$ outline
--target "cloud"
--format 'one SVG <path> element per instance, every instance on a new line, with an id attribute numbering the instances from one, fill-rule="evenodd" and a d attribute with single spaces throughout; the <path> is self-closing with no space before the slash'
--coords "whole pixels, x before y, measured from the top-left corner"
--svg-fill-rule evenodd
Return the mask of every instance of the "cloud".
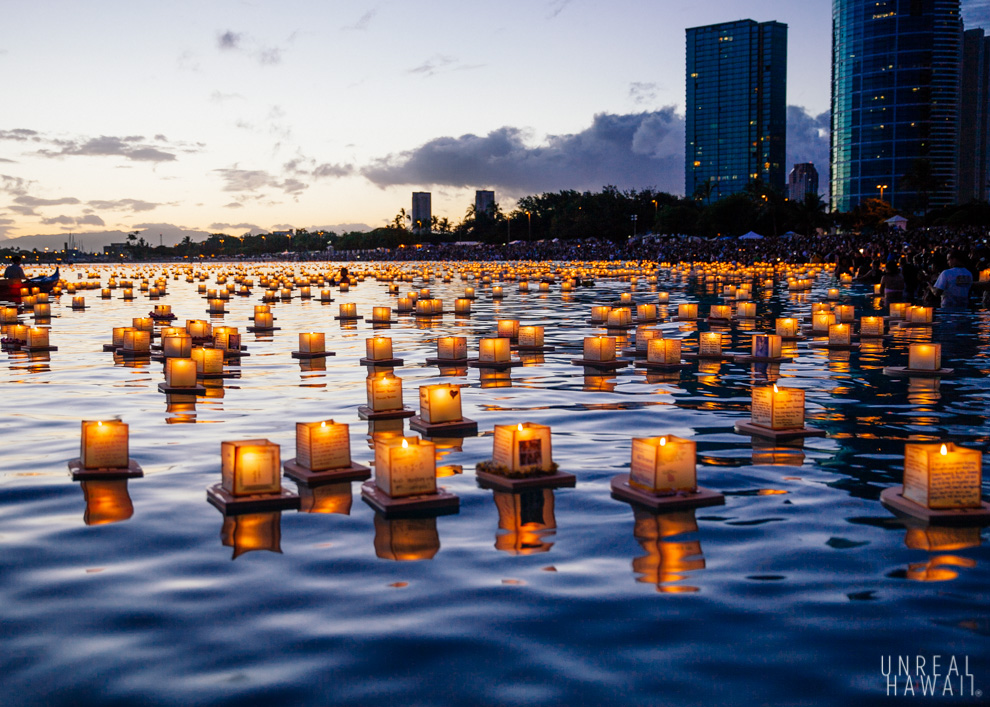
<path id="1" fill-rule="evenodd" d="M 407 73 L 414 74 L 422 74 L 427 76 L 431 76 L 437 73 L 441 69 L 454 63 L 455 59 L 452 57 L 441 55 L 434 55 L 418 66 L 408 70 Z"/>
<path id="2" fill-rule="evenodd" d="M 16 161 L 14 160 L 9 159 L 5 158 L 0 158 L 0 163 L 16 163 Z"/>
<path id="3" fill-rule="evenodd" d="M 0 130 L 0 140 L 25 141 L 35 141 L 39 139 L 39 135 L 37 131 L 26 129 L 13 129 L 11 130 Z"/>
<path id="4" fill-rule="evenodd" d="M 547 137 L 544 145 L 527 146 L 523 129 L 506 126 L 482 136 L 440 137 L 412 150 L 380 159 L 362 169 L 361 173 L 377 186 L 408 185 L 433 185 L 465 188 L 480 185 L 491 185 L 513 193 L 528 193 L 562 189 L 597 189 L 608 183 L 623 188 L 642 188 L 653 186 L 676 193 L 683 189 L 684 120 L 670 106 L 658 111 L 621 115 L 603 113 L 595 116 L 591 126 L 580 133 Z"/>
<path id="5" fill-rule="evenodd" d="M 240 169 L 235 166 L 230 168 L 212 170 L 218 173 L 224 181 L 223 191 L 232 192 L 256 192 L 268 188 L 273 188 L 281 190 L 287 194 L 297 196 L 308 188 L 308 185 L 295 178 L 289 178 L 281 181 L 267 171 L 259 170 L 248 170 Z"/>
<path id="6" fill-rule="evenodd" d="M 633 82 L 629 84 L 629 95 L 635 105 L 641 105 L 653 103 L 657 96 L 658 92 L 658 84 L 651 82 L 646 83 L 642 82 Z"/>
<path id="7" fill-rule="evenodd" d="M 56 217 L 44 218 L 40 221 L 46 225 L 53 225 L 57 224 L 66 225 L 87 225 L 104 226 L 105 222 L 98 216 L 94 214 L 90 214 L 80 217 L 73 217 L 62 215 Z"/>
<path id="8" fill-rule="evenodd" d="M 217 47 L 222 51 L 227 50 L 234 50 L 239 49 L 239 46 L 244 35 L 229 30 L 217 36 Z"/>
<path id="9" fill-rule="evenodd" d="M 829 139 L 830 129 L 830 112 L 826 111 L 817 115 L 810 115 L 804 107 L 790 105 L 787 109 L 787 127 L 786 142 L 787 162 L 784 169 L 788 172 L 794 163 L 814 162 L 819 175 L 820 190 L 828 191 L 830 151 Z"/>
<path id="10" fill-rule="evenodd" d="M 990 26 L 990 0 L 962 0 L 961 7 L 962 15 L 965 25 L 969 28 Z"/>
<path id="11" fill-rule="evenodd" d="M 32 182 L 21 178 L 8 175 L 0 175 L 0 192 L 3 192 L 14 195 L 25 195 Z"/>
<path id="12" fill-rule="evenodd" d="M 173 161 L 177 159 L 175 154 L 144 143 L 144 138 L 140 136 L 117 137 L 111 136 L 102 136 L 94 138 L 73 140 L 56 139 L 50 142 L 58 149 L 53 150 L 47 149 L 40 150 L 38 154 L 47 157 L 54 158 L 68 156 L 120 156 L 133 161 L 146 162 L 162 162 Z"/>
<path id="13" fill-rule="evenodd" d="M 17 204 L 28 207 L 33 207 L 63 205 L 73 205 L 81 203 L 77 198 L 69 197 L 54 199 L 45 199 L 33 197 L 25 195 L 20 195 L 13 200 Z"/>
<path id="14" fill-rule="evenodd" d="M 217 49 L 222 52 L 235 52 L 250 57 L 262 65 L 275 65 L 282 62 L 282 48 L 276 45 L 272 46 L 266 46 L 252 36 L 229 30 L 217 34 Z"/>
<path id="15" fill-rule="evenodd" d="M 555 18 L 563 12 L 571 2 L 571 0 L 551 0 L 548 4 L 549 11 L 547 17 L 549 19 Z"/>
<path id="16" fill-rule="evenodd" d="M 159 204 L 128 198 L 116 200 L 96 200 L 88 201 L 87 205 L 97 209 L 116 211 L 130 211 L 135 213 L 153 210 L 159 206 Z"/>
<path id="17" fill-rule="evenodd" d="M 243 204 L 242 204 L 238 202 L 231 202 L 229 203 L 224 205 L 223 209 L 224 208 L 236 209 L 243 208 Z"/>
<path id="18" fill-rule="evenodd" d="M 210 101 L 217 103 L 222 103 L 231 100 L 244 100 L 244 96 L 238 93 L 224 93 L 218 90 L 214 90 L 210 96 Z"/>
<path id="19" fill-rule="evenodd" d="M 328 178 L 341 178 L 354 173 L 354 166 L 350 164 L 341 164 L 329 163 L 317 164 L 315 160 L 302 157 L 298 157 L 286 163 L 283 167 L 286 173 L 296 176 L 307 176 L 315 179 Z"/>
<path id="20" fill-rule="evenodd" d="M 211 224 L 209 228 L 211 232 L 241 231 L 260 232 L 267 232 L 256 224 L 246 223 L 233 224 L 227 223 L 217 222 Z"/>
<path id="21" fill-rule="evenodd" d="M 7 207 L 8 210 L 23 216 L 38 216 L 37 212 L 35 211 L 33 207 L 12 205 Z"/>
<path id="22" fill-rule="evenodd" d="M 377 13 L 377 8 L 373 8 L 362 15 L 353 25 L 342 27 L 343 30 L 363 31 L 367 30 L 370 23 Z"/>

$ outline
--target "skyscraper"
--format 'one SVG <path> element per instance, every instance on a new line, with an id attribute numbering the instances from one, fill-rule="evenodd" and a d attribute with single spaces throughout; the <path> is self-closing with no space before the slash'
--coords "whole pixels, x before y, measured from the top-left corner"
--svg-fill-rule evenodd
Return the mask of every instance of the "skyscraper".
<path id="1" fill-rule="evenodd" d="M 749 182 L 758 179 L 782 193 L 784 185 L 786 110 L 787 25 L 776 22 L 757 23 L 751 19 L 686 29 L 686 135 L 685 190 L 688 197 L 702 191 L 713 200 L 743 191 Z"/>
<path id="2" fill-rule="evenodd" d="M 962 31 L 959 0 L 833 0 L 833 45 L 831 133 L 831 197 L 833 210 L 847 211 L 868 198 L 882 198 L 896 208 L 922 210 L 955 202 L 957 191 Z"/>
<path id="3" fill-rule="evenodd" d="M 412 192 L 411 228 L 415 232 L 424 231 L 431 232 L 432 224 L 431 192 Z"/>
<path id="4" fill-rule="evenodd" d="M 990 166 L 987 153 L 990 146 L 990 38 L 986 37 L 983 29 L 971 29 L 964 32 L 959 144 L 959 166 L 958 203 L 967 203 L 972 200 L 987 200 Z"/>
<path id="5" fill-rule="evenodd" d="M 799 163 L 794 165 L 788 176 L 788 198 L 792 201 L 803 201 L 808 194 L 818 195 L 819 189 L 819 175 L 813 163 Z"/>
<path id="6" fill-rule="evenodd" d="M 494 215 L 495 201 L 495 192 L 491 190 L 476 190 L 475 203 L 475 215 L 486 214 L 490 216 Z"/>

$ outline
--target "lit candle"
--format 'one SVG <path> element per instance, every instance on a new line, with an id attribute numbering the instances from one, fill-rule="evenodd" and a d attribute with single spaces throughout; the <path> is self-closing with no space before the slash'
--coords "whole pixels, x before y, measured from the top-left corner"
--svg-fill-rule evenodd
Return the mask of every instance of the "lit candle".
<path id="1" fill-rule="evenodd" d="M 982 453 L 977 450 L 959 447 L 951 443 L 933 444 L 907 443 L 905 449 L 903 497 L 933 510 L 972 508 L 981 508 Z"/>
<path id="2" fill-rule="evenodd" d="M 506 363 L 510 361 L 510 340 L 507 338 L 483 338 L 479 340 L 479 360 L 483 362 L 502 363 Z"/>
<path id="3" fill-rule="evenodd" d="M 553 467 L 551 437 L 551 427 L 527 422 L 514 425 L 495 425 L 493 443 L 493 461 L 496 466 L 502 467 L 511 472 L 527 474 L 538 472 L 550 472 Z"/>
<path id="4" fill-rule="evenodd" d="M 129 466 L 128 425 L 119 420 L 108 420 L 104 421 L 81 421 L 81 462 L 84 469 L 117 468 L 125 468 Z"/>
<path id="5" fill-rule="evenodd" d="M 648 363 L 668 364 L 666 365 L 677 364 L 681 363 L 681 341 L 677 339 L 654 338 L 648 341 L 647 358 Z"/>
<path id="6" fill-rule="evenodd" d="M 695 492 L 697 488 L 696 473 L 696 443 L 673 435 L 648 438 L 633 438 L 629 484 L 655 494 L 671 494 L 677 492 Z"/>
<path id="7" fill-rule="evenodd" d="M 401 410 L 403 406 L 401 379 L 390 372 L 376 372 L 368 376 L 366 382 L 367 404 L 374 412 Z"/>
<path id="8" fill-rule="evenodd" d="M 379 438 L 375 439 L 375 485 L 389 496 L 395 498 L 436 493 L 435 444 L 414 436 L 406 437 Z"/>
<path id="9" fill-rule="evenodd" d="M 828 335 L 828 343 L 832 345 L 850 346 L 851 342 L 851 332 L 852 328 L 849 324 L 841 323 L 837 323 L 829 326 Z"/>
<path id="10" fill-rule="evenodd" d="M 379 337 L 377 336 L 366 339 L 366 357 L 371 360 L 385 360 L 393 358 L 392 341 L 390 337 Z"/>
<path id="11" fill-rule="evenodd" d="M 457 360 L 466 358 L 467 354 L 467 344 L 466 337 L 461 337 L 450 336 L 446 337 L 439 337 L 437 340 L 437 348 L 438 358 L 442 360 Z"/>
<path id="12" fill-rule="evenodd" d="M 281 480 L 280 447 L 266 439 L 253 439 L 240 441 L 225 441 L 221 443 L 222 471 L 222 488 L 234 496 L 245 496 L 261 494 L 277 494 L 281 492 Z"/>
<path id="13" fill-rule="evenodd" d="M 463 419 L 461 404 L 460 386 L 453 384 L 439 384 L 433 385 L 419 386 L 420 416 L 423 421 L 432 424 L 438 423 L 459 421 Z"/>
<path id="14" fill-rule="evenodd" d="M 583 356 L 586 361 L 608 362 L 616 360 L 616 337 L 597 336 L 595 337 L 585 337 L 583 344 Z"/>
<path id="15" fill-rule="evenodd" d="M 167 358 L 165 365 L 165 372 L 166 386 L 170 388 L 192 388 L 196 386 L 197 382 L 197 363 L 191 358 Z"/>
<path id="16" fill-rule="evenodd" d="M 531 348 L 542 347 L 544 344 L 544 326 L 520 326 L 518 330 L 518 342 L 520 347 Z"/>
<path id="17" fill-rule="evenodd" d="M 910 344 L 909 351 L 909 361 L 908 370 L 930 371 L 939 370 L 941 367 L 941 345 L 937 343 L 933 344 Z"/>
<path id="18" fill-rule="evenodd" d="M 752 424 L 776 430 L 804 428 L 804 417 L 805 395 L 803 390 L 790 388 L 780 388 L 773 386 L 754 387 L 752 390 L 751 419 Z"/>
<path id="19" fill-rule="evenodd" d="M 332 419 L 319 422 L 296 422 L 296 461 L 300 466 L 313 471 L 323 471 L 351 466 L 349 428 L 348 424 L 336 423 Z"/>

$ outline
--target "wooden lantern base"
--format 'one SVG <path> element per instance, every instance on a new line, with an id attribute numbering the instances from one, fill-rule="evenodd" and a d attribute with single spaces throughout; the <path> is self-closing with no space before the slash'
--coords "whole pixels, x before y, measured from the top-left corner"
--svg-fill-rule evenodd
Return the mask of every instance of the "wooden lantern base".
<path id="1" fill-rule="evenodd" d="M 556 350 L 556 347 L 551 345 L 533 346 L 528 346 L 516 345 L 511 347 L 519 353 L 541 353 L 552 352 Z"/>
<path id="2" fill-rule="evenodd" d="M 242 350 L 224 350 L 224 361 L 233 360 L 238 360 L 243 357 L 247 357 L 252 354 Z"/>
<path id="3" fill-rule="evenodd" d="M 678 363 L 672 364 L 644 361 L 637 361 L 633 366 L 650 371 L 675 371 L 690 368 L 693 364 L 685 363 Z"/>
<path id="4" fill-rule="evenodd" d="M 80 311 L 92 308 L 89 306 L 72 306 L 68 308 L 72 311 Z M 171 321 L 169 320 L 163 320 L 166 321 Z"/>
<path id="5" fill-rule="evenodd" d="M 324 298 L 320 297 L 322 298 L 318 298 L 318 301 L 323 304 L 328 304 L 334 302 L 335 300 L 331 298 Z"/>
<path id="6" fill-rule="evenodd" d="M 789 363 L 794 361 L 793 357 L 758 357 L 746 354 L 742 354 L 740 355 L 733 355 L 733 361 L 736 363 Z"/>
<path id="7" fill-rule="evenodd" d="M 358 408 L 359 417 L 364 420 L 381 420 L 407 418 L 415 416 L 415 412 L 405 407 L 398 410 L 375 411 L 369 406 L 363 405 Z"/>
<path id="8" fill-rule="evenodd" d="M 140 359 L 150 359 L 151 355 L 151 351 L 139 351 L 127 350 L 122 348 L 118 348 L 114 352 L 127 360 Z"/>
<path id="9" fill-rule="evenodd" d="M 247 326 L 246 331 L 250 333 L 270 333 L 281 330 L 281 327 L 267 327 Z"/>
<path id="10" fill-rule="evenodd" d="M 334 319 L 338 321 L 345 322 L 353 322 L 365 319 L 363 316 L 335 316 Z"/>
<path id="11" fill-rule="evenodd" d="M 899 328 L 912 328 L 933 327 L 936 322 L 909 322 L 902 320 L 898 320 L 894 326 L 897 326 Z"/>
<path id="12" fill-rule="evenodd" d="M 508 477 L 481 470 L 480 468 L 476 468 L 476 478 L 478 485 L 482 488 L 512 493 L 533 489 L 574 487 L 576 483 L 576 475 L 556 470 L 553 474 L 538 474 L 526 477 Z"/>
<path id="13" fill-rule="evenodd" d="M 210 315 L 221 316 L 230 312 L 227 310 L 212 311 L 208 309 L 204 312 Z"/>
<path id="14" fill-rule="evenodd" d="M 649 355 L 647 350 L 639 350 L 634 347 L 628 347 L 620 350 L 620 354 L 626 357 L 641 358 L 645 358 Z"/>
<path id="15" fill-rule="evenodd" d="M 695 322 L 703 320 L 701 317 L 685 317 L 675 316 L 671 318 L 672 321 L 691 322 Z"/>
<path id="16" fill-rule="evenodd" d="M 610 481 L 612 494 L 614 498 L 655 510 L 670 511 L 717 505 L 724 505 L 725 501 L 724 495 L 715 491 L 699 487 L 695 493 L 680 492 L 669 495 L 657 495 L 630 485 L 630 474 L 619 474 Z"/>
<path id="17" fill-rule="evenodd" d="M 295 359 L 306 360 L 324 358 L 337 355 L 336 353 L 331 351 L 315 352 L 311 352 L 291 351 L 291 357 Z"/>
<path id="18" fill-rule="evenodd" d="M 682 359 L 692 361 L 694 360 L 712 362 L 720 362 L 733 361 L 736 355 L 737 354 L 726 353 L 722 353 L 715 355 L 690 352 L 691 353 L 682 353 Z"/>
<path id="19" fill-rule="evenodd" d="M 364 481 L 372 477 L 370 468 L 351 462 L 350 466 L 320 471 L 315 471 L 301 465 L 293 458 L 283 463 L 283 470 L 286 476 L 305 486 L 317 486 L 331 483 L 357 481 Z"/>
<path id="20" fill-rule="evenodd" d="M 731 325 L 734 319 L 730 318 L 707 317 L 706 321 L 710 324 Z"/>
<path id="21" fill-rule="evenodd" d="M 109 467 L 93 469 L 85 469 L 82 465 L 81 457 L 68 461 L 68 468 L 74 481 L 101 480 L 108 480 L 134 478 L 140 478 L 144 476 L 142 467 L 133 459 L 128 459 L 128 467 Z"/>
<path id="22" fill-rule="evenodd" d="M 478 422 L 466 418 L 456 421 L 437 423 L 430 423 L 425 421 L 418 415 L 414 415 L 410 420 L 410 429 L 421 433 L 426 437 L 439 437 L 444 436 L 459 437 L 476 436 L 478 432 Z"/>
<path id="23" fill-rule="evenodd" d="M 638 326 L 634 323 L 624 324 L 613 324 L 603 323 L 598 326 L 600 327 L 604 327 L 607 333 L 610 332 L 625 332 Z"/>
<path id="24" fill-rule="evenodd" d="M 736 433 L 741 434 L 760 437 L 779 441 L 791 439 L 799 439 L 809 437 L 825 437 L 827 433 L 823 430 L 807 427 L 792 429 L 775 430 L 748 422 L 736 422 L 734 428 Z"/>
<path id="25" fill-rule="evenodd" d="M 57 351 L 59 347 L 53 346 L 33 347 L 22 345 L 20 349 L 29 353 L 44 352 L 48 352 Z"/>
<path id="26" fill-rule="evenodd" d="M 397 358 L 381 359 L 371 359 L 364 357 L 358 360 L 360 364 L 366 366 L 395 367 L 404 366 L 404 359 Z"/>
<path id="27" fill-rule="evenodd" d="M 425 359 L 425 363 L 429 365 L 435 365 L 443 367 L 462 367 L 467 365 L 469 361 L 469 358 L 445 359 L 433 357 L 429 357 Z"/>
<path id="28" fill-rule="evenodd" d="M 599 320 L 589 319 L 585 321 L 587 324 L 598 327 L 603 327 L 607 324 L 606 320 Z"/>
<path id="29" fill-rule="evenodd" d="M 637 325 L 658 323 L 661 319 L 659 317 L 645 318 L 634 317 L 634 320 Z"/>
<path id="30" fill-rule="evenodd" d="M 235 372 L 223 371 L 224 372 L 206 373 L 197 372 L 197 378 L 201 380 L 209 380 L 229 378 L 239 378 L 240 374 Z"/>
<path id="31" fill-rule="evenodd" d="M 204 395 L 207 393 L 205 386 L 199 385 L 191 387 L 170 387 L 165 383 L 160 383 L 157 385 L 159 392 L 166 394 Z"/>
<path id="32" fill-rule="evenodd" d="M 911 369 L 907 367 L 883 367 L 883 374 L 890 377 L 931 377 L 950 376 L 954 374 L 954 369 L 950 368 L 943 368 L 932 370 L 925 370 Z"/>
<path id="33" fill-rule="evenodd" d="M 792 342 L 800 341 L 804 339 L 804 337 L 797 335 L 791 336 L 787 336 L 781 335 L 781 341 Z"/>
<path id="34" fill-rule="evenodd" d="M 468 359 L 467 364 L 469 367 L 476 368 L 487 368 L 497 370 L 502 370 L 522 366 L 523 362 L 519 360 L 512 360 L 505 362 L 482 361 L 479 359 Z"/>
<path id="35" fill-rule="evenodd" d="M 572 359 L 570 363 L 573 365 L 612 371 L 627 367 L 631 362 L 627 359 L 620 358 L 609 361 L 597 361 L 581 358 L 579 359 Z"/>
<path id="36" fill-rule="evenodd" d="M 837 344 L 825 342 L 812 342 L 808 344 L 809 348 L 834 350 L 839 351 L 845 351 L 860 350 L 860 343 L 841 344 Z"/>
<path id="37" fill-rule="evenodd" d="M 392 498 L 376 486 L 375 481 L 371 480 L 362 484 L 361 491 L 362 499 L 370 506 L 385 517 L 400 517 L 435 516 L 453 514 L 459 511 L 460 501 L 457 496 L 439 487 L 436 493 L 400 498 Z"/>
<path id="38" fill-rule="evenodd" d="M 285 510 L 299 510 L 301 497 L 283 487 L 279 493 L 254 495 L 240 497 L 234 496 L 225 490 L 220 483 L 207 488 L 206 492 L 207 500 L 225 515 L 234 515 Z"/>
<path id="39" fill-rule="evenodd" d="M 990 525 L 990 503 L 981 501 L 980 508 L 936 510 L 930 509 L 904 497 L 903 492 L 903 486 L 896 486 L 885 489 L 880 496 L 881 503 L 896 513 L 923 520 L 930 525 L 960 526 L 975 525 Z"/>

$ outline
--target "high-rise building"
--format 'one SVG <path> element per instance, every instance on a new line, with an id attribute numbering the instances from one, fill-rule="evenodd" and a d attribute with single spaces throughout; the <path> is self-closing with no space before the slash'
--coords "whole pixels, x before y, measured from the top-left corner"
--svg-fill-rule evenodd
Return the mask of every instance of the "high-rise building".
<path id="1" fill-rule="evenodd" d="M 811 194 L 817 195 L 819 192 L 819 175 L 813 163 L 796 163 L 793 167 L 788 177 L 788 199 L 792 201 L 803 201 L 806 195 Z"/>
<path id="2" fill-rule="evenodd" d="M 757 23 L 751 19 L 686 29 L 686 131 L 685 192 L 690 197 L 702 191 L 712 200 L 743 191 L 750 182 L 758 180 L 783 193 L 785 169 L 787 25 L 777 22 Z"/>
<path id="3" fill-rule="evenodd" d="M 476 190 L 475 203 L 475 215 L 486 214 L 490 216 L 494 215 L 495 201 L 495 192 L 490 190 Z"/>
<path id="4" fill-rule="evenodd" d="M 990 144 L 990 37 L 986 37 L 983 29 L 973 29 L 964 31 L 959 142 L 959 164 L 958 203 L 987 199 L 990 176 L 987 151 Z"/>
<path id="5" fill-rule="evenodd" d="M 411 228 L 415 232 L 425 231 L 427 232 L 431 231 L 432 216 L 431 201 L 431 192 L 412 192 Z"/>
<path id="6" fill-rule="evenodd" d="M 919 210 L 953 203 L 957 198 L 962 30 L 959 0 L 833 0 L 833 47 L 831 125 L 831 201 L 833 210 L 847 211 L 868 198 L 882 198 L 896 208 Z"/>

